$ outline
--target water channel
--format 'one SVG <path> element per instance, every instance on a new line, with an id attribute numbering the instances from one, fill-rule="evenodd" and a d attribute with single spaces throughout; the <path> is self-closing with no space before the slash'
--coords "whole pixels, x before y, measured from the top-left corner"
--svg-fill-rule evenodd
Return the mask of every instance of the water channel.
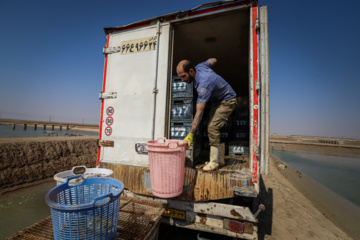
<path id="1" fill-rule="evenodd" d="M 273 151 L 270 153 L 294 169 L 299 170 L 304 174 L 349 201 L 360 207 L 360 156 L 353 155 L 345 156 L 329 156 L 317 154 L 299 153 L 280 151 Z"/>
<path id="2" fill-rule="evenodd" d="M 22 125 L 17 125 L 14 130 L 13 130 L 11 125 L 0 125 L 0 136 L 1 138 L 22 137 L 50 137 L 71 136 L 85 135 L 90 136 L 97 136 L 100 134 L 97 132 L 89 132 L 73 130 L 58 130 L 60 129 L 51 130 L 51 126 L 49 124 L 46 129 L 46 130 L 43 129 L 43 125 L 42 127 L 38 126 L 36 130 L 33 126 L 27 126 L 26 130 L 24 130 L 24 126 Z"/>
<path id="3" fill-rule="evenodd" d="M 47 205 L 45 201 L 45 194 L 53 187 L 57 185 L 55 181 L 50 184 L 46 184 L 41 188 L 37 188 L 36 191 L 27 193 L 23 195 L 13 197 L 0 201 L 0 239 L 4 239 L 35 223 L 40 220 L 44 219 L 50 215 L 50 209 Z"/>

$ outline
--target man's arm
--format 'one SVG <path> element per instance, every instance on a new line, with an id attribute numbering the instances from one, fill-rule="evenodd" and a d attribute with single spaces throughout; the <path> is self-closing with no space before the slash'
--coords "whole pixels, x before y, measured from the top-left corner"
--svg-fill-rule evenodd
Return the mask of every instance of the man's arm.
<path id="1" fill-rule="evenodd" d="M 210 58 L 206 61 L 209 61 L 211 63 L 211 67 L 213 67 L 217 61 L 215 58 Z"/>
<path id="2" fill-rule="evenodd" d="M 192 123 L 192 127 L 190 131 L 190 133 L 195 133 L 195 132 L 198 127 L 200 123 L 205 109 L 206 103 L 200 103 L 196 105 L 196 113 Z"/>

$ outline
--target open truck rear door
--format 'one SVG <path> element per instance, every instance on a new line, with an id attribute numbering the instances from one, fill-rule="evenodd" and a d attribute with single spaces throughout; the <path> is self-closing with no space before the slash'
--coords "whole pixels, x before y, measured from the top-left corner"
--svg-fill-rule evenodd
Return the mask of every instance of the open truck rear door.
<path id="1" fill-rule="evenodd" d="M 269 158 L 269 146 L 270 124 L 270 107 L 269 80 L 269 48 L 268 25 L 268 7 L 263 5 L 260 9 L 260 72 L 261 86 L 260 90 L 261 94 L 260 102 L 261 106 L 261 121 L 260 119 L 261 127 L 261 143 L 260 150 L 261 148 L 260 167 L 260 173 L 268 175 L 269 173 L 269 164 L 268 166 Z"/>
<path id="2" fill-rule="evenodd" d="M 169 34 L 170 26 L 168 22 L 163 23 L 159 21 L 155 24 L 145 24 L 140 28 L 131 28 L 123 27 L 117 31 L 109 32 L 107 36 L 107 43 L 104 49 L 105 61 L 103 87 L 100 97 L 102 101 L 101 107 L 100 144 L 98 158 L 103 161 L 136 166 L 148 166 L 148 156 L 144 154 L 138 154 L 137 151 L 145 151 L 144 143 L 155 138 L 165 135 L 165 122 L 167 89 L 169 48 Z"/>

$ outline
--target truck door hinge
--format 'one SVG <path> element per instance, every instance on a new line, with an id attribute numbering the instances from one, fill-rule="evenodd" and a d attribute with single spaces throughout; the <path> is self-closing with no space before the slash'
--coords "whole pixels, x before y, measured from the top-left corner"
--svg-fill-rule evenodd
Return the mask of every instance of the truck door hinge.
<path id="1" fill-rule="evenodd" d="M 160 25 L 158 28 L 157 26 L 156 34 L 159 35 L 161 34 L 161 30 Z"/>
<path id="2" fill-rule="evenodd" d="M 260 85 L 260 81 L 258 80 L 256 80 L 255 85 L 256 91 L 260 90 L 261 86 Z"/>
<path id="3" fill-rule="evenodd" d="M 121 46 L 116 46 L 118 47 L 108 47 L 110 48 L 103 47 L 103 54 L 109 54 L 116 53 L 121 51 Z"/>
<path id="4" fill-rule="evenodd" d="M 260 28 L 260 22 L 258 17 L 255 21 L 255 30 L 259 30 Z"/>
<path id="5" fill-rule="evenodd" d="M 114 141 L 108 140 L 98 140 L 98 146 L 105 147 L 114 147 Z"/>
<path id="6" fill-rule="evenodd" d="M 100 92 L 99 97 L 99 99 L 112 99 L 117 98 L 117 92 L 110 92 L 108 93 Z"/>
<path id="7" fill-rule="evenodd" d="M 154 94 L 156 94 L 160 91 L 156 88 L 154 88 L 153 91 Z"/>
<path id="8" fill-rule="evenodd" d="M 255 148 L 255 154 L 258 158 L 260 155 L 260 148 L 261 147 L 257 146 Z"/>

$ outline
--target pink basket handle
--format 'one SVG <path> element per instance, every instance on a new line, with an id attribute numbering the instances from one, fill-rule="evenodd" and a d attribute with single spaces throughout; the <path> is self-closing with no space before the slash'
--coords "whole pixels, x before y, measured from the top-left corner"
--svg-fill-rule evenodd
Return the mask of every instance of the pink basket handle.
<path id="1" fill-rule="evenodd" d="M 165 143 L 166 142 L 166 138 L 164 137 L 159 137 L 157 140 L 158 143 Z"/>
<path id="2" fill-rule="evenodd" d="M 174 149 L 179 147 L 179 144 L 176 142 L 171 142 L 167 144 L 167 147 L 171 149 Z M 176 147 L 170 147 L 170 144 L 176 144 Z"/>
<path id="3" fill-rule="evenodd" d="M 178 145 L 180 144 L 176 142 L 177 143 L 170 143 L 167 145 L 169 149 L 175 149 L 180 147 L 180 152 L 184 152 L 186 149 L 186 147 Z M 170 147 L 170 144 L 175 144 L 178 146 L 174 147 Z"/>

